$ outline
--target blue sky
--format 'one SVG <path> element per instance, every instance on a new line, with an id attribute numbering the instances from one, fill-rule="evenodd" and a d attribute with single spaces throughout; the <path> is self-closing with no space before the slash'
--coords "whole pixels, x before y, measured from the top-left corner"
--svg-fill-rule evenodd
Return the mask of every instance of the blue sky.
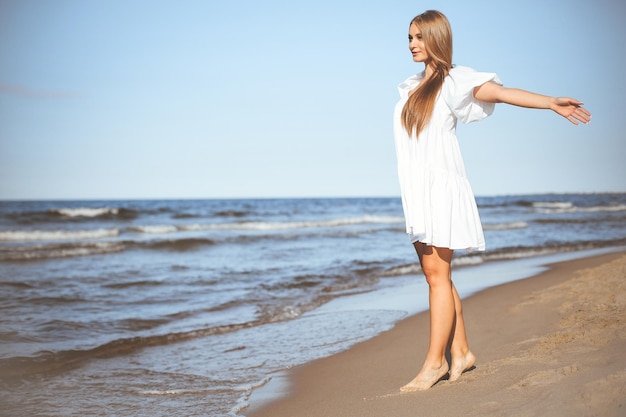
<path id="1" fill-rule="evenodd" d="M 454 1 L 238 1 L 0 0 L 0 199 L 47 199 L 380 196 L 399 196 L 391 124 L 398 83 L 423 68 L 412 61 L 407 45 L 407 29 L 413 16 L 433 7 L 447 14 L 454 31 L 454 63 L 499 74 L 505 85 L 552 95 L 567 95 L 583 100 L 593 115 L 592 124 L 577 127 L 551 112 L 498 105 L 493 116 L 479 123 L 459 125 L 458 132 L 468 173 L 476 195 L 524 194 L 529 193 L 626 191 L 626 144 L 623 109 L 626 30 L 622 22 L 626 7 L 620 0 Z"/>

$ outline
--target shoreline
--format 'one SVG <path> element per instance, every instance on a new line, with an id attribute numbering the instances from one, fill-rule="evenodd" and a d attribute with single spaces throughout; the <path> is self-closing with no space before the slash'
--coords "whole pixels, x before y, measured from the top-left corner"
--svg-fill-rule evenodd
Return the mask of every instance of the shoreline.
<path id="1" fill-rule="evenodd" d="M 428 391 L 402 394 L 397 390 L 416 375 L 427 350 L 428 312 L 421 312 L 400 320 L 393 328 L 337 354 L 302 365 L 275 375 L 270 383 L 252 392 L 250 406 L 240 413 L 248 417 L 339 416 L 346 417 L 492 415 L 541 415 L 567 416 L 574 415 L 617 415 L 626 408 L 626 359 L 622 358 L 626 345 L 626 326 L 624 319 L 626 284 L 626 250 L 616 251 L 557 262 L 541 262 L 542 270 L 529 276 L 483 289 L 463 298 L 465 319 L 468 327 L 470 344 L 478 359 L 475 369 L 465 374 L 456 382 L 441 381 Z"/>

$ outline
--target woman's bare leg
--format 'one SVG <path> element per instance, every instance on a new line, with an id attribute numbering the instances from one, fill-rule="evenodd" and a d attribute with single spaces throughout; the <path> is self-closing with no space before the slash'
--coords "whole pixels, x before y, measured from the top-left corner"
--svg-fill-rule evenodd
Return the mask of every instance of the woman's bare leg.
<path id="1" fill-rule="evenodd" d="M 430 340 L 428 352 L 425 361 L 421 370 L 413 380 L 401 388 L 401 391 L 418 391 L 428 389 L 448 373 L 448 366 L 445 355 L 454 329 L 454 323 L 456 319 L 456 302 L 452 285 L 450 264 L 453 253 L 451 249 L 433 247 L 417 242 L 415 246 L 425 276 L 429 287 L 430 319 Z M 459 331 L 464 331 L 463 326 L 459 326 Z"/>
<path id="2" fill-rule="evenodd" d="M 450 375 L 449 380 L 454 381 L 458 379 L 462 373 L 473 367 L 475 363 L 475 357 L 469 349 L 463 316 L 462 306 L 460 298 L 454 284 L 452 284 L 452 288 L 455 305 L 455 315 L 454 332 L 452 337 L 450 349 L 451 357 Z"/>

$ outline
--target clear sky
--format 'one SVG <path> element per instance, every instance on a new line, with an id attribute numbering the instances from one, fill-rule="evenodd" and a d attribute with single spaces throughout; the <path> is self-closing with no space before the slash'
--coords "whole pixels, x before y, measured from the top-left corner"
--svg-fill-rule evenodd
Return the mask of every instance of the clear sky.
<path id="1" fill-rule="evenodd" d="M 565 95 L 580 99 L 593 114 L 592 124 L 577 127 L 551 112 L 497 105 L 493 116 L 481 122 L 459 126 L 458 132 L 470 181 L 477 196 L 532 193 L 626 191 L 626 136 L 624 132 L 626 85 L 622 72 L 626 66 L 626 4 L 622 0 L 418 1 L 178 0 L 0 0 L 0 199 L 33 199 L 399 196 L 392 131 L 392 110 L 398 98 L 397 84 L 424 67 L 412 61 L 406 37 L 411 18 L 429 8 L 439 9 L 449 17 L 454 31 L 454 63 L 499 74 L 505 85 L 552 95 Z"/>

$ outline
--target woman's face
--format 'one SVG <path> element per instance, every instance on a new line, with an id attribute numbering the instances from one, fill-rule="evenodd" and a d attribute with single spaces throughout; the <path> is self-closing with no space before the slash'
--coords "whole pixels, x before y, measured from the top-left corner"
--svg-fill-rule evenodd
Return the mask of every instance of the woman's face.
<path id="1" fill-rule="evenodd" d="M 409 48 L 412 54 L 414 62 L 427 62 L 429 59 L 428 53 L 426 51 L 424 43 L 422 37 L 421 31 L 415 24 L 411 24 L 409 30 L 408 38 L 409 40 Z"/>

